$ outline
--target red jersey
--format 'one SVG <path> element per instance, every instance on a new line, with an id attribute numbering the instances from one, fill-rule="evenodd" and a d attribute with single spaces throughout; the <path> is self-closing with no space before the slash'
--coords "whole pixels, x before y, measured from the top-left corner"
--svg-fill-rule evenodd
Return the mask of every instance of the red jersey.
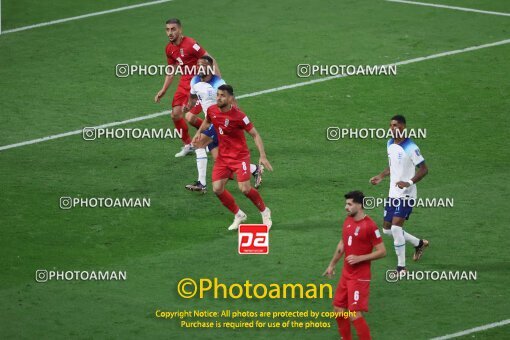
<path id="1" fill-rule="evenodd" d="M 250 122 L 248 117 L 238 108 L 234 106 L 227 112 L 222 112 L 217 105 L 211 105 L 207 111 L 207 120 L 213 124 L 218 137 L 219 147 L 219 153 L 218 157 L 224 160 L 230 160 L 237 161 L 249 158 L 250 154 L 246 142 L 244 131 L 248 132 L 253 128 L 253 124 Z"/>
<path id="2" fill-rule="evenodd" d="M 371 276 L 370 266 L 372 261 L 364 261 L 351 266 L 345 259 L 350 255 L 363 255 L 371 253 L 375 245 L 380 244 L 382 240 L 380 233 L 376 224 L 367 214 L 363 219 L 357 221 L 352 217 L 348 216 L 345 220 L 343 226 L 342 237 L 345 251 L 342 275 L 349 279 L 358 279 L 369 280 Z"/>
<path id="3" fill-rule="evenodd" d="M 183 36 L 183 37 L 179 45 L 175 45 L 169 42 L 166 47 L 166 51 L 167 61 L 170 66 L 176 64 L 181 66 L 183 72 L 187 69 L 192 70 L 197 64 L 198 59 L 206 54 L 206 52 L 194 39 L 189 37 Z M 180 80 L 181 83 L 185 82 L 189 83 L 191 79 L 195 74 L 189 74 L 183 73 Z"/>

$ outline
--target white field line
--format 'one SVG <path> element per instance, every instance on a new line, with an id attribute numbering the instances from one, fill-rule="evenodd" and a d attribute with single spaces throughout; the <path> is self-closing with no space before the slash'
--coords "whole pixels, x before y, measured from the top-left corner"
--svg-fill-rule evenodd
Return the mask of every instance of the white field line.
<path id="1" fill-rule="evenodd" d="M 510 319 L 508 319 L 501 321 L 492 323 L 477 327 L 469 329 L 455 333 L 442 336 L 431 339 L 432 340 L 443 340 L 450 339 L 482 331 L 487 330 L 493 328 L 500 327 L 505 325 L 510 324 Z"/>
<path id="2" fill-rule="evenodd" d="M 473 12 L 477 13 L 494 15 L 505 16 L 510 16 L 510 13 L 498 12 L 492 11 L 488 11 L 461 7 L 438 4 L 419 2 L 403 0 L 387 0 L 385 1 L 400 3 L 425 6 L 440 8 L 443 8 L 462 11 L 469 12 Z"/>
<path id="3" fill-rule="evenodd" d="M 507 39 L 496 42 L 450 51 L 444 52 L 423 57 L 420 57 L 398 62 L 390 65 L 402 65 L 409 64 L 442 57 L 449 56 L 496 46 L 503 45 L 510 43 L 510 39 Z M 326 77 L 293 84 L 250 93 L 238 96 L 237 99 L 247 98 L 261 95 L 300 87 L 327 81 L 338 78 L 347 77 L 347 75 L 339 75 Z M 74 135 L 82 134 L 83 129 L 44 137 L 17 143 L 8 145 L 0 146 L 0 151 L 47 141 Z M 94 127 L 96 128 L 103 128 L 127 124 L 129 123 L 146 120 L 169 114 L 170 111 L 165 111 L 121 121 L 108 123 Z"/>
<path id="4" fill-rule="evenodd" d="M 17 28 L 5 30 L 1 34 L 6 34 L 37 28 L 66 22 L 97 16 L 117 12 L 138 8 L 148 6 L 169 2 L 174 0 L 158 0 L 154 1 L 137 4 L 108 10 L 86 14 L 78 16 L 61 19 L 51 21 Z"/>

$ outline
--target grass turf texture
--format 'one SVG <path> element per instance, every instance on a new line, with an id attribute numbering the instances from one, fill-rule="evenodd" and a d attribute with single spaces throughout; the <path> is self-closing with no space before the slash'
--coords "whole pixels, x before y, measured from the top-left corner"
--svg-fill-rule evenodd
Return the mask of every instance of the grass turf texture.
<path id="1" fill-rule="evenodd" d="M 367 317 L 374 339 L 415 338 L 423 339 L 455 332 L 508 318 L 508 240 L 505 236 L 505 200 L 510 188 L 504 179 L 510 156 L 504 139 L 508 134 L 508 45 L 402 66 L 397 77 L 351 77 L 241 100 L 241 105 L 263 136 L 275 172 L 266 176 L 262 195 L 275 214 L 269 256 L 240 256 L 236 254 L 237 235 L 226 231 L 232 216 L 211 193 L 201 197 L 184 191 L 183 186 L 195 179 L 195 158 L 173 159 L 179 141 L 129 140 L 86 142 L 76 136 L 0 152 L 1 207 L 0 270 L 1 328 L 7 337 L 123 337 L 266 338 L 337 338 L 335 322 L 329 330 L 229 330 L 181 329 L 176 321 L 156 320 L 153 311 L 186 309 L 278 311 L 283 310 L 331 310 L 330 300 L 184 300 L 176 295 L 176 284 L 183 277 L 217 277 L 223 282 L 329 282 L 336 286 L 336 281 L 320 278 L 340 236 L 344 192 L 357 188 L 372 196 L 386 196 L 388 181 L 375 188 L 367 180 L 386 166 L 384 140 L 325 140 L 327 126 L 386 127 L 392 113 L 406 114 L 410 127 L 428 128 L 428 139 L 417 141 L 430 167 L 430 174 L 417 188 L 421 197 L 454 197 L 454 209 L 416 209 L 406 225 L 411 233 L 429 238 L 432 243 L 422 262 L 412 264 L 407 246 L 410 270 L 478 270 L 477 282 L 417 282 L 385 283 L 383 274 L 397 263 L 390 240 L 385 238 L 389 256 L 372 264 L 371 310 Z M 196 15 L 201 2 L 174 2 L 1 36 L 0 68 L 0 145 L 4 145 L 168 109 L 173 86 L 161 106 L 150 103 L 163 81 L 158 77 L 114 78 L 116 63 L 163 63 L 165 39 L 162 23 L 171 15 L 182 18 L 186 34 L 196 38 L 218 60 L 225 78 L 241 94 L 298 82 L 294 67 L 300 63 L 373 64 L 404 60 L 508 38 L 508 18 L 372 1 L 321 2 L 208 2 L 208 16 Z M 84 12 L 69 11 L 61 0 L 57 10 L 38 8 L 3 0 L 4 16 L 24 10 L 33 21 L 14 14 L 4 21 L 4 29 L 107 9 L 102 5 L 83 2 Z M 151 197 L 150 209 L 58 209 L 58 198 L 64 196 Z M 40 268 L 64 270 L 127 270 L 126 282 L 55 282 L 36 284 L 33 273 Z M 254 223 L 260 221 L 259 213 L 231 182 L 228 187 Z M 170 127 L 166 116 L 125 127 Z M 475 334 L 475 338 L 506 336 L 509 326 Z M 382 209 L 367 212 L 380 224 Z M 135 3 L 116 1 L 111 8 Z M 497 10 L 510 12 L 501 0 Z"/>

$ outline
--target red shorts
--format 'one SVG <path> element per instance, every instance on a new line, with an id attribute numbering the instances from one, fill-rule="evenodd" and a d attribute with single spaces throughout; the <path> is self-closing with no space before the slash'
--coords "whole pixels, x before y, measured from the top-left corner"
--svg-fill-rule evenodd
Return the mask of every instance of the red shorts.
<path id="1" fill-rule="evenodd" d="M 174 94 L 172 102 L 172 107 L 179 106 L 183 106 L 187 104 L 189 99 L 190 93 L 190 86 L 189 81 L 180 81 L 177 88 L 175 93 Z"/>
<path id="2" fill-rule="evenodd" d="M 195 106 L 191 107 L 189 112 L 190 112 L 195 115 L 201 114 L 199 113 L 202 112 L 202 107 L 200 103 L 200 102 L 197 101 Z"/>
<path id="3" fill-rule="evenodd" d="M 334 306 L 347 309 L 351 311 L 368 311 L 370 280 L 351 279 L 347 279 L 342 276 L 337 287 L 333 301 Z"/>
<path id="4" fill-rule="evenodd" d="M 228 178 L 233 180 L 233 174 L 236 174 L 237 178 L 237 182 L 242 182 L 249 181 L 251 177 L 250 168 L 250 159 L 249 157 L 242 160 L 235 161 L 227 160 L 222 160 L 219 156 L 213 166 L 212 178 L 212 182 Z"/>

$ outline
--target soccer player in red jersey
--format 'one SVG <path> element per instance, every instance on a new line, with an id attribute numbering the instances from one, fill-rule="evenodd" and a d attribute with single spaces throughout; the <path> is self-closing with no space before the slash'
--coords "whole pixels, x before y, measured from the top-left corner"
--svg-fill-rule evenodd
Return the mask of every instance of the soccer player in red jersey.
<path id="1" fill-rule="evenodd" d="M 201 145 L 202 133 L 212 124 L 217 133 L 219 144 L 219 152 L 213 168 L 212 178 L 213 190 L 224 206 L 228 208 L 235 216 L 234 221 L 228 230 L 236 230 L 242 222 L 246 221 L 247 215 L 239 208 L 230 192 L 224 188 L 232 174 L 236 174 L 239 188 L 255 205 L 261 213 L 263 222 L 271 229 L 272 223 L 270 209 L 266 207 L 258 191 L 250 186 L 250 153 L 247 146 L 244 131 L 248 132 L 252 136 L 260 154 L 259 163 L 272 172 L 272 167 L 266 156 L 262 139 L 249 119 L 237 106 L 233 106 L 234 100 L 234 92 L 232 86 L 225 84 L 218 87 L 216 99 L 216 104 L 208 107 L 206 117 L 193 139 L 193 145 Z"/>
<path id="2" fill-rule="evenodd" d="M 364 194 L 359 191 L 353 191 L 345 194 L 346 203 L 345 208 L 348 215 L 343 224 L 342 238 L 338 245 L 331 261 L 323 275 L 331 278 L 335 273 L 335 266 L 345 253 L 344 263 L 340 281 L 336 290 L 333 302 L 334 310 L 340 314 L 336 319 L 342 340 L 351 340 L 351 321 L 355 328 L 359 339 L 362 340 L 371 339 L 370 330 L 361 312 L 368 312 L 369 290 L 371 274 L 370 266 L 372 261 L 386 256 L 386 250 L 377 226 L 373 220 L 364 213 L 363 206 Z"/>
<path id="3" fill-rule="evenodd" d="M 166 21 L 166 33 L 170 41 L 166 47 L 167 64 L 176 67 L 180 67 L 183 72 L 172 101 L 172 109 L 171 116 L 176 129 L 182 131 L 182 140 L 185 146 L 174 157 L 181 157 L 193 152 L 190 136 L 188 132 L 188 126 L 183 117 L 183 107 L 187 104 L 190 91 L 190 81 L 196 74 L 187 71 L 196 69 L 196 65 L 199 58 L 208 54 L 194 39 L 183 35 L 181 23 L 179 19 L 174 18 Z M 174 75 L 171 75 L 166 75 L 162 89 L 156 95 L 154 99 L 158 104 L 173 81 Z M 215 74 L 220 75 L 219 69 L 215 61 L 214 66 Z"/>

